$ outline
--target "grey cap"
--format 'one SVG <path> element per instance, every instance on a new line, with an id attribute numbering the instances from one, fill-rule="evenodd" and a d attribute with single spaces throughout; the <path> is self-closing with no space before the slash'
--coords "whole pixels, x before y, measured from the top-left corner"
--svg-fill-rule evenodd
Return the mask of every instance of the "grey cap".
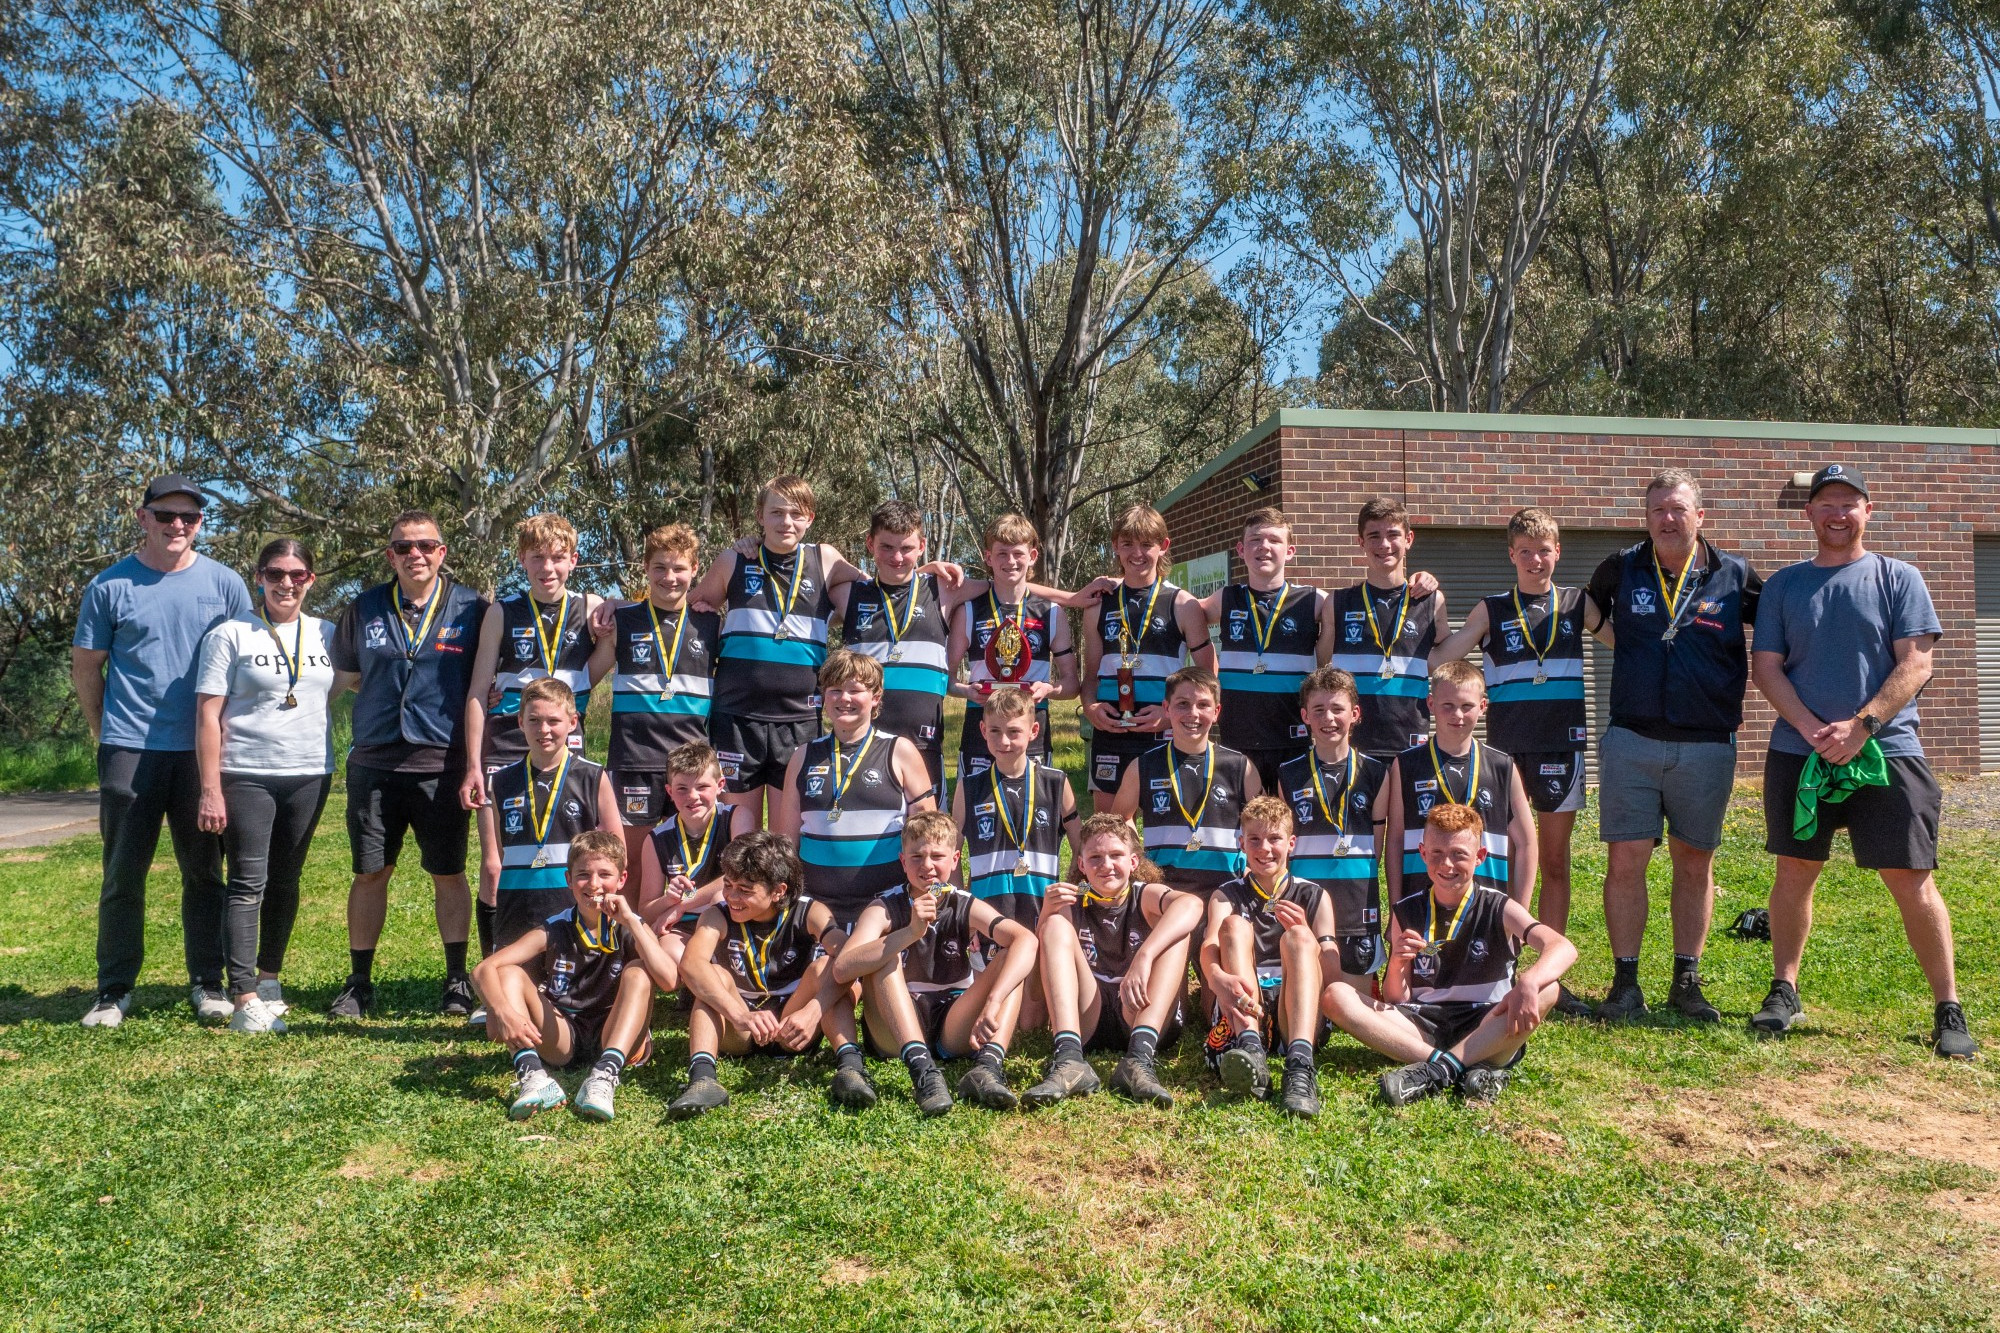
<path id="1" fill-rule="evenodd" d="M 143 504 L 150 505 L 164 498 L 174 495 L 187 495 L 201 505 L 205 505 L 208 499 L 207 494 L 185 476 L 178 474 L 166 474 L 153 479 L 145 491 Z"/>
<path id="2" fill-rule="evenodd" d="M 1830 463 L 1814 474 L 1808 490 L 1809 499 L 1827 486 L 1833 484 L 1844 484 L 1853 488 L 1865 498 L 1869 497 L 1868 487 L 1861 473 L 1852 467 L 1839 463 Z"/>

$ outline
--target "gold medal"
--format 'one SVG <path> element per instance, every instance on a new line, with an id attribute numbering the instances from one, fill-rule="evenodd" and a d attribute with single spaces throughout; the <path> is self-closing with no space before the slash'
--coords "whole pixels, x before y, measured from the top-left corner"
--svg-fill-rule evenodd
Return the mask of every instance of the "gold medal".
<path id="1" fill-rule="evenodd" d="M 646 604 L 652 628 L 654 645 L 663 680 L 658 699 L 663 702 L 671 699 L 675 692 L 673 676 L 677 666 L 678 656 L 687 620 L 687 608 L 684 602 L 679 612 L 674 633 L 670 645 L 665 639 L 656 609 L 649 596 Z"/>
<path id="2" fill-rule="evenodd" d="M 1179 781 L 1180 761 L 1170 742 L 1167 747 L 1168 783 L 1175 806 L 1192 833 L 1186 849 L 1190 853 L 1201 850 L 1200 832 L 1202 817 L 1213 793 L 1215 762 L 1215 748 L 1211 743 L 1203 752 L 1204 767 L 1201 782 L 1201 800 L 1191 812 L 1188 808 Z"/>
<path id="3" fill-rule="evenodd" d="M 530 827 L 536 838 L 536 851 L 530 868 L 543 869 L 550 865 L 545 846 L 573 752 L 566 749 L 560 764 L 550 784 L 548 802 L 539 815 L 535 809 L 535 779 L 531 763 L 522 761 L 527 770 L 527 798 Z"/>
<path id="4" fill-rule="evenodd" d="M 1261 675 L 1266 673 L 1267 669 L 1266 661 L 1260 656 L 1254 663 L 1252 669 L 1252 675 Z"/>
<path id="5" fill-rule="evenodd" d="M 779 641 L 787 640 L 791 636 L 791 632 L 788 626 L 783 623 L 779 623 L 773 631 L 773 639 Z"/>
<path id="6" fill-rule="evenodd" d="M 534 857 L 531 862 L 531 868 L 538 869 L 546 868 L 549 863 L 545 850 L 538 849 Z"/>
<path id="7" fill-rule="evenodd" d="M 1277 590 L 1276 602 L 1267 621 L 1260 617 L 1257 597 L 1254 591 L 1248 591 L 1247 601 L 1257 655 L 1252 674 L 1263 675 L 1267 669 L 1265 655 L 1289 594 L 1288 585 L 1281 584 Z"/>
<path id="8" fill-rule="evenodd" d="M 1533 684 L 1537 686 L 1545 685 L 1548 681 L 1548 677 L 1545 671 L 1538 670 L 1533 679 Z"/>
<path id="9" fill-rule="evenodd" d="M 659 701 L 667 701 L 673 698 L 676 691 L 670 678 L 664 684 L 658 695 Z"/>
<path id="10" fill-rule="evenodd" d="M 892 663 L 901 662 L 903 655 L 903 649 L 899 643 L 890 649 L 885 660 Z"/>
<path id="11" fill-rule="evenodd" d="M 825 817 L 830 824 L 838 821 L 842 814 L 839 803 L 861 769 L 873 739 L 872 725 L 850 756 L 844 770 L 842 763 L 842 745 L 837 735 L 832 736 L 831 759 L 832 799 Z"/>
<path id="12" fill-rule="evenodd" d="M 1403 586 L 1395 623 L 1385 640 L 1375 615 L 1371 586 L 1364 583 L 1361 587 L 1361 598 L 1366 619 L 1372 639 L 1384 657 L 1378 675 L 1383 680 L 1393 679 L 1397 673 L 1393 658 L 1394 649 L 1403 636 L 1407 621 L 1411 593 L 1407 582 Z"/>
<path id="13" fill-rule="evenodd" d="M 1187 842 L 1185 850 L 1190 853 L 1198 852 L 1203 847 L 1198 833 Z"/>
<path id="14" fill-rule="evenodd" d="M 1024 857 L 1017 861 L 1013 870 L 1013 875 L 1025 877 L 1030 873 L 1030 862 Z"/>
<path id="15" fill-rule="evenodd" d="M 288 693 L 280 706 L 283 709 L 294 709 L 298 706 L 298 702 L 294 694 Z"/>
<path id="16" fill-rule="evenodd" d="M 1352 841 L 1347 835 L 1343 834 L 1337 838 L 1333 848 L 1335 856 L 1345 856 L 1352 853 Z"/>
<path id="17" fill-rule="evenodd" d="M 841 809 L 837 806 L 833 806 L 827 811 L 826 818 L 828 823 L 838 822 L 841 817 L 842 813 Z"/>
<path id="18" fill-rule="evenodd" d="M 766 549 L 760 545 L 756 557 L 758 566 L 764 573 L 776 622 L 772 637 L 779 642 L 789 639 L 792 632 L 786 623 L 796 602 L 803 574 L 803 546 L 794 551 L 794 568 L 789 588 L 781 600 L 778 593 L 779 580 L 766 561 Z"/>
<path id="19" fill-rule="evenodd" d="M 1385 658 L 1377 676 L 1384 681 L 1394 679 L 1397 673 L 1393 661 Z"/>

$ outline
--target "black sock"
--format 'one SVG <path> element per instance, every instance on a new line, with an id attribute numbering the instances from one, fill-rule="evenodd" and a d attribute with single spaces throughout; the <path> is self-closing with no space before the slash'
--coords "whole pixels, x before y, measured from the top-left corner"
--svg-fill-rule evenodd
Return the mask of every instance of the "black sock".
<path id="1" fill-rule="evenodd" d="M 544 1064 L 536 1052 L 531 1048 L 518 1051 L 513 1057 L 513 1066 L 518 1076 L 534 1071 L 544 1071 Z"/>
<path id="2" fill-rule="evenodd" d="M 482 902 L 475 903 L 475 917 L 482 958 L 490 956 L 496 951 L 497 917 L 497 905 Z"/>
<path id="3" fill-rule="evenodd" d="M 626 1062 L 625 1052 L 614 1047 L 610 1047 L 603 1050 L 593 1064 L 593 1072 L 607 1074 L 615 1080 L 619 1077 Z"/>
<path id="4" fill-rule="evenodd" d="M 846 1042 L 836 1049 L 835 1054 L 837 1068 L 844 1070 L 849 1069 L 866 1074 L 862 1049 L 854 1042 Z"/>
<path id="5" fill-rule="evenodd" d="M 352 978 L 363 983 L 372 983 L 372 968 L 376 950 L 372 949 L 364 950 L 350 949 Z"/>
<path id="6" fill-rule="evenodd" d="M 1614 986 L 1634 985 L 1638 984 L 1638 957 L 1628 958 L 1618 957 L 1614 959 Z"/>
<path id="7" fill-rule="evenodd" d="M 981 1047 L 974 1057 L 974 1063 L 990 1069 L 995 1075 L 1004 1075 L 1003 1063 L 1006 1053 L 1006 1048 L 998 1043 L 988 1043 Z"/>
<path id="8" fill-rule="evenodd" d="M 1128 1055 L 1149 1064 L 1155 1059 L 1159 1034 L 1157 1030 L 1147 1025 L 1141 1025 L 1133 1029 L 1128 1044 Z"/>
<path id="9" fill-rule="evenodd" d="M 1079 1034 L 1073 1031 L 1065 1030 L 1054 1033 L 1054 1057 L 1060 1059 L 1066 1057 L 1081 1058 L 1083 1053 L 1082 1040 Z"/>
<path id="10" fill-rule="evenodd" d="M 717 1073 L 717 1061 L 714 1055 L 706 1053 L 697 1053 L 690 1057 L 688 1069 L 688 1079 L 690 1083 L 715 1080 Z"/>
<path id="11" fill-rule="evenodd" d="M 913 1081 L 925 1071 L 935 1069 L 935 1063 L 928 1047 L 923 1041 L 912 1041 L 904 1044 L 899 1053 L 909 1072 Z"/>
<path id="12" fill-rule="evenodd" d="M 448 976 L 454 978 L 465 977 L 468 946 L 464 940 L 455 943 L 447 942 L 443 946 Z"/>
<path id="13" fill-rule="evenodd" d="M 1236 1046 L 1240 1049 L 1262 1054 L 1265 1050 L 1260 1031 L 1253 1027 L 1239 1033 L 1235 1041 Z"/>
<path id="14" fill-rule="evenodd" d="M 1287 1065 L 1297 1064 L 1311 1067 L 1314 1062 L 1314 1049 L 1311 1041 L 1304 1038 L 1290 1041 L 1287 1047 L 1286 1060 Z"/>
<path id="15" fill-rule="evenodd" d="M 1684 976 L 1698 973 L 1699 957 L 1676 953 L 1673 958 L 1673 974 L 1676 981 L 1680 980 Z"/>
<path id="16" fill-rule="evenodd" d="M 1460 1060 L 1449 1052 L 1442 1049 L 1434 1049 L 1429 1058 L 1429 1062 L 1441 1065 L 1455 1084 L 1464 1073 L 1465 1066 Z"/>

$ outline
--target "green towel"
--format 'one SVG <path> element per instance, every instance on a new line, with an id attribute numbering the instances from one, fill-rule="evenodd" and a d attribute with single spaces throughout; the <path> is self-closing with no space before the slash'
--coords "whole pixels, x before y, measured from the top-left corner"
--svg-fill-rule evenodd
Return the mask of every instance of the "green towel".
<path id="1" fill-rule="evenodd" d="M 1844 765 L 1828 765 L 1817 752 L 1808 758 L 1797 789 L 1794 816 L 1794 839 L 1804 841 L 1812 838 L 1817 830 L 1820 804 L 1841 803 L 1862 787 L 1891 785 L 1886 760 L 1875 738 L 1870 737 L 1856 756 Z"/>

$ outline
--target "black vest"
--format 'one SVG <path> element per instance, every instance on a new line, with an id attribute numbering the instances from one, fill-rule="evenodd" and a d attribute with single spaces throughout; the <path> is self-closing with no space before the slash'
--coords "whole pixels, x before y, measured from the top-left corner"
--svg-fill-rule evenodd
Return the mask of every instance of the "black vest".
<path id="1" fill-rule="evenodd" d="M 407 744 L 450 749 L 458 746 L 480 628 L 488 603 L 471 589 L 446 578 L 432 595 L 444 598 L 421 643 L 406 644 L 407 622 L 402 622 L 395 604 L 397 584 L 391 582 L 365 590 L 347 613 L 355 618 L 354 644 L 359 658 L 360 680 L 352 713 L 353 743 L 360 748 Z"/>
<path id="2" fill-rule="evenodd" d="M 1610 723 L 1662 740 L 1728 741 L 1742 724 L 1749 657 L 1743 625 L 1745 592 L 1751 575 L 1746 561 L 1701 542 L 1705 566 L 1697 583 L 1691 574 L 1671 641 L 1663 638 L 1669 626 L 1650 539 L 1622 551 L 1620 579 L 1611 614 L 1615 639 Z"/>

